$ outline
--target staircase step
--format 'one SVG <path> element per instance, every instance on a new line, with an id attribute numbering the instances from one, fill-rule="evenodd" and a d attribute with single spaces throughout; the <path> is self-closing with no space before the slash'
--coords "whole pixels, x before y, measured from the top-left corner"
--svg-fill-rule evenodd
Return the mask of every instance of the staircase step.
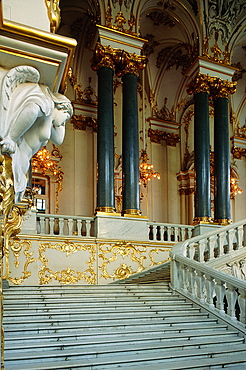
<path id="1" fill-rule="evenodd" d="M 184 333 L 158 334 L 147 334 L 142 333 L 141 336 L 135 334 L 135 336 L 123 336 L 121 335 L 113 338 L 113 345 L 115 348 L 117 344 L 123 345 L 128 342 L 141 343 L 144 345 L 147 343 L 157 342 L 167 342 L 166 347 L 171 346 L 176 347 L 176 342 L 174 345 L 174 341 L 180 342 L 181 341 L 189 341 L 189 345 L 192 345 L 192 341 L 198 339 L 203 343 L 200 345 L 204 345 L 203 342 L 216 339 L 220 341 L 223 337 L 223 343 L 230 341 L 235 341 L 239 342 L 243 340 L 234 333 L 228 331 L 214 330 L 210 332 L 193 331 L 189 333 Z M 96 346 L 103 346 L 112 345 L 112 339 L 110 336 L 97 338 L 93 337 L 88 338 L 85 337 L 81 340 L 77 339 L 69 342 L 60 340 L 47 343 L 43 341 L 36 343 L 32 342 L 32 349 L 39 350 L 59 349 L 59 348 L 67 346 L 67 348 L 78 348 L 80 347 L 88 352 L 87 348 L 93 344 L 92 352 Z M 6 354 L 10 352 L 14 352 L 28 350 L 30 349 L 30 343 L 24 344 L 25 343 L 17 344 L 12 344 L 10 345 L 5 345 Z"/>
<path id="2" fill-rule="evenodd" d="M 220 321 L 184 298 L 172 292 L 167 283 L 162 284 L 114 285 L 98 287 L 82 286 L 72 287 L 68 286 L 26 287 L 12 287 L 4 293 L 4 317 L 3 321 L 5 333 L 5 370 L 43 370 L 82 369 L 100 370 L 124 368 L 128 370 L 189 369 L 202 369 L 228 367 L 232 364 L 243 366 L 246 362 L 246 347 L 243 336 L 236 330 L 229 329 L 227 324 Z"/>
<path id="3" fill-rule="evenodd" d="M 141 369 L 150 370 L 157 369 L 157 365 L 161 369 L 180 369 L 195 368 L 196 365 L 199 368 L 210 365 L 222 365 L 234 363 L 239 363 L 246 364 L 246 357 L 240 353 L 245 349 L 245 345 L 234 345 L 225 346 L 221 345 L 218 349 L 214 344 L 209 350 L 206 348 L 199 348 L 185 349 L 178 351 L 166 351 L 147 353 L 143 351 L 140 353 L 123 355 L 113 356 L 109 349 L 109 356 L 98 357 L 98 353 L 94 351 L 94 357 L 84 359 L 78 358 L 81 354 L 76 351 L 66 351 L 63 356 L 57 351 L 52 351 L 48 354 L 44 353 L 40 362 L 40 353 L 33 352 L 25 355 L 16 356 L 12 357 L 12 361 L 5 360 L 5 370 L 16 370 L 18 365 L 18 370 L 24 370 L 31 369 L 42 370 L 78 368 L 99 369 L 115 369 L 119 367 L 124 367 L 128 369 Z M 35 367 L 34 360 L 37 360 Z M 227 353 L 230 349 L 230 354 Z"/>
<path id="4" fill-rule="evenodd" d="M 61 332 L 56 334 L 44 334 L 36 336 L 32 335 L 25 335 L 24 337 L 16 336 L 15 337 L 16 333 L 10 335 L 10 332 L 5 333 L 5 348 L 9 347 L 11 342 L 13 346 L 17 343 L 23 344 L 30 341 L 33 343 L 41 340 L 44 341 L 77 340 L 81 339 L 85 340 L 92 337 L 107 338 L 114 338 L 120 335 L 123 337 L 131 337 L 136 335 L 138 336 L 148 334 L 152 335 L 153 334 L 163 335 L 169 333 L 188 335 L 201 332 L 203 334 L 206 332 L 213 332 L 220 329 L 224 330 L 228 328 L 225 324 L 221 324 L 207 323 L 205 324 L 195 324 L 187 326 L 180 326 L 179 328 L 167 327 L 164 330 L 163 327 L 150 329 L 146 326 L 142 328 L 142 330 L 134 328 L 132 330 L 124 328 L 121 332 L 119 328 L 118 330 L 113 330 L 93 331 L 87 332 L 67 333 L 67 331 L 64 333 Z"/>

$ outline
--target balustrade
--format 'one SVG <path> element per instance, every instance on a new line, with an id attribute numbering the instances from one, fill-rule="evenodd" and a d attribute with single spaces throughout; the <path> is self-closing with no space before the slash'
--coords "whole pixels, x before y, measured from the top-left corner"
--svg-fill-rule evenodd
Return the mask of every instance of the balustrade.
<path id="1" fill-rule="evenodd" d="M 226 255 L 230 255 L 233 251 L 245 248 L 246 234 L 246 220 L 244 220 L 209 233 L 206 235 L 201 235 L 177 244 L 173 248 L 171 252 L 171 284 L 174 289 L 218 315 L 222 317 L 245 331 L 246 317 L 246 282 L 233 276 L 217 270 L 209 266 L 209 262 Z"/>
<path id="2" fill-rule="evenodd" d="M 37 234 L 43 234 L 55 236 L 69 236 L 90 237 L 94 237 L 94 218 L 57 215 L 43 214 L 37 213 Z"/>
<path id="3" fill-rule="evenodd" d="M 148 223 L 149 227 L 149 240 L 164 242 L 177 242 L 175 243 L 191 238 L 192 234 L 193 226 L 187 225 L 170 224 L 166 223 L 160 223 L 150 222 Z"/>

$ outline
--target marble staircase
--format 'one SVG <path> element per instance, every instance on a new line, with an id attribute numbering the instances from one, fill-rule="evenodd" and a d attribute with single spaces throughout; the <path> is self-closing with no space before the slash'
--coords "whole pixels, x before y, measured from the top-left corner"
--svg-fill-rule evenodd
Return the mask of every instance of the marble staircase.
<path id="1" fill-rule="evenodd" d="M 128 370 L 189 369 L 215 369 L 219 368 L 246 369 L 246 346 L 244 336 L 238 331 L 171 290 L 168 281 L 161 281 L 157 283 L 139 284 L 113 284 L 101 286 L 28 286 L 24 287 L 12 286 L 4 291 L 5 366 L 5 370 L 98 369 L 112 369 L 124 368 Z"/>

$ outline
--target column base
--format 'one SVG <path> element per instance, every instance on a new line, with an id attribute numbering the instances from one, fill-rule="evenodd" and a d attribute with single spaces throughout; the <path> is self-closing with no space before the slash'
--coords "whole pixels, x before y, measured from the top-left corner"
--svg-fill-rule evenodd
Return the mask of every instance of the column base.
<path id="1" fill-rule="evenodd" d="M 141 211 L 137 209 L 127 209 L 122 211 L 122 216 L 129 217 L 142 217 L 141 215 Z"/>
<path id="2" fill-rule="evenodd" d="M 207 216 L 203 217 L 195 217 L 193 221 L 193 225 L 202 224 L 209 224 L 213 223 L 212 220 L 212 218 Z"/>
<path id="3" fill-rule="evenodd" d="M 110 207 L 106 206 L 104 207 L 97 207 L 95 210 L 95 215 L 99 213 L 108 214 L 114 214 L 116 213 L 116 209 L 114 207 Z"/>
<path id="4" fill-rule="evenodd" d="M 214 220 L 214 224 L 216 224 L 224 226 L 228 225 L 232 223 L 232 220 L 230 219 L 216 219 L 218 220 Z"/>

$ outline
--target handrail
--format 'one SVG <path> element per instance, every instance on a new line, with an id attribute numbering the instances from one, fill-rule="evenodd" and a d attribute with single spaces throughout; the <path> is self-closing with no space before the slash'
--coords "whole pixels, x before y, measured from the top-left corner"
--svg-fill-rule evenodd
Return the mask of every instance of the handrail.
<path id="1" fill-rule="evenodd" d="M 244 333 L 246 328 L 246 282 L 221 271 L 216 270 L 207 263 L 210 261 L 240 249 L 245 248 L 246 234 L 246 219 L 221 228 L 203 235 L 200 235 L 175 245 L 170 253 L 171 261 L 171 287 L 190 299 L 209 310 L 213 313 L 235 326 Z"/>

